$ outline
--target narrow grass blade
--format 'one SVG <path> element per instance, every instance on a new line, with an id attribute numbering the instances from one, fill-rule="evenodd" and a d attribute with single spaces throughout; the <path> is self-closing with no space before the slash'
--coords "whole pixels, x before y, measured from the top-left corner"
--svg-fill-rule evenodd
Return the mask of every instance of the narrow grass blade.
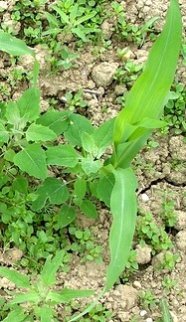
<path id="1" fill-rule="evenodd" d="M 124 269 L 127 262 L 132 243 L 134 233 L 135 229 L 137 208 L 136 193 L 137 183 L 135 175 L 133 173 L 131 168 L 126 169 L 118 169 L 114 171 L 115 182 L 111 196 L 111 211 L 113 216 L 113 220 L 110 233 L 109 242 L 110 246 L 111 260 L 107 271 L 106 290 L 109 290 L 114 284 L 117 280 Z"/>
<path id="2" fill-rule="evenodd" d="M 164 104 L 174 77 L 175 72 L 181 45 L 181 33 L 182 29 L 181 18 L 179 7 L 177 0 L 171 0 L 170 6 L 167 15 L 165 26 L 161 34 L 154 44 L 149 54 L 149 57 L 145 69 L 134 85 L 127 97 L 125 108 L 120 112 L 115 122 L 114 139 L 116 145 L 125 141 L 125 128 L 126 124 L 136 124 L 147 117 L 156 119 L 160 117 L 163 111 Z"/>
<path id="3" fill-rule="evenodd" d="M 161 309 L 162 313 L 163 317 L 162 315 L 163 320 L 161 321 L 166 322 L 173 322 L 173 320 L 170 313 L 167 302 L 164 298 L 161 302 Z"/>

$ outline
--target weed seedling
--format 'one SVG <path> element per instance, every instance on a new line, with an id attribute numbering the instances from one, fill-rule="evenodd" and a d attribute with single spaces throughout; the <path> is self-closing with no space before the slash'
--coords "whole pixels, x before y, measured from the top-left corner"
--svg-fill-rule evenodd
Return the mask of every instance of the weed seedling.
<path id="1" fill-rule="evenodd" d="M 12 321 L 21 322 L 26 320 L 31 322 L 35 320 L 35 318 L 40 321 L 47 322 L 56 321 L 56 313 L 53 306 L 60 304 L 66 305 L 74 299 L 80 297 L 84 297 L 91 296 L 94 292 L 87 290 L 77 290 L 69 289 L 65 288 L 58 291 L 53 290 L 56 283 L 56 274 L 60 267 L 62 261 L 63 253 L 62 251 L 57 251 L 55 257 L 48 257 L 46 261 L 40 274 L 35 278 L 31 279 L 29 276 L 21 274 L 16 271 L 8 269 L 4 267 L 0 267 L 0 275 L 7 278 L 16 285 L 17 289 L 18 288 L 23 290 L 15 293 L 11 299 L 8 304 L 10 311 L 9 315 L 2 321 Z M 26 303 L 26 306 L 22 305 Z"/>

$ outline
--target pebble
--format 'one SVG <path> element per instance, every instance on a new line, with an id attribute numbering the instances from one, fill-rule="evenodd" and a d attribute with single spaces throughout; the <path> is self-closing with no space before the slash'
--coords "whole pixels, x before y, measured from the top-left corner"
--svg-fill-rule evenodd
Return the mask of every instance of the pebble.
<path id="1" fill-rule="evenodd" d="M 176 242 L 178 249 L 184 251 L 186 254 L 186 231 L 180 231 L 176 236 Z"/>
<path id="2" fill-rule="evenodd" d="M 140 316 L 143 317 L 147 314 L 147 311 L 146 310 L 142 310 L 141 312 L 140 310 Z"/>
<path id="3" fill-rule="evenodd" d="M 146 245 L 141 246 L 139 243 L 136 247 L 136 257 L 137 263 L 143 265 L 149 263 L 151 260 L 151 256 L 152 250 L 150 246 Z"/>
<path id="4" fill-rule="evenodd" d="M 175 211 L 177 217 L 177 221 L 175 225 L 174 224 L 174 228 L 175 228 L 179 231 L 186 229 L 186 212 L 184 211 L 177 210 L 179 211 Z"/>
<path id="5" fill-rule="evenodd" d="M 141 198 L 143 202 L 148 202 L 149 200 L 149 198 L 147 194 L 146 193 L 142 193 L 144 194 L 141 194 Z"/>
<path id="6" fill-rule="evenodd" d="M 144 321 L 149 322 L 153 322 L 153 319 L 152 318 L 148 318 Z"/>
<path id="7" fill-rule="evenodd" d="M 8 6 L 8 2 L 6 1 L 0 1 L 0 12 L 2 12 L 6 10 L 7 10 Z"/>
<path id="8" fill-rule="evenodd" d="M 134 281 L 133 284 L 134 287 L 138 289 L 141 289 L 142 287 L 141 283 L 138 281 Z"/>
<path id="9" fill-rule="evenodd" d="M 97 86 L 101 86 L 101 87 L 105 88 L 111 84 L 113 80 L 114 75 L 119 65 L 118 63 L 110 62 L 103 62 L 93 67 L 92 74 L 93 81 L 95 82 Z"/>

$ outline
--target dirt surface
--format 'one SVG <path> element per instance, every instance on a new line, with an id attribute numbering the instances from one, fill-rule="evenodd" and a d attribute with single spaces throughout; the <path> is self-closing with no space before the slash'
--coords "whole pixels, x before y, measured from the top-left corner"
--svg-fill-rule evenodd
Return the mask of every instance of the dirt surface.
<path id="1" fill-rule="evenodd" d="M 178 219 L 176 225 L 170 230 L 169 234 L 174 243 L 174 252 L 179 254 L 179 260 L 171 272 L 157 268 L 157 263 L 161 258 L 161 253 L 153 256 L 150 246 L 142 249 L 137 245 L 139 269 L 126 284 L 122 283 L 115 286 L 100 302 L 113 313 L 113 317 L 108 322 L 144 321 L 149 322 L 157 321 L 160 316 L 160 311 L 157 305 L 150 309 L 140 304 L 140 295 L 143 291 L 152 290 L 155 296 L 159 299 L 164 295 L 168 300 L 174 322 L 186 321 L 186 235 L 186 147 L 183 135 L 155 134 L 153 138 L 159 145 L 155 148 L 146 147 L 140 154 L 134 163 L 139 182 L 138 194 L 139 206 L 139 212 L 150 212 L 157 221 L 160 213 L 165 195 L 175 202 L 175 209 Z M 112 48 L 99 55 L 95 55 L 95 48 L 90 46 L 80 52 L 80 56 L 74 69 L 62 72 L 55 75 L 50 75 L 50 67 L 47 61 L 47 51 L 40 46 L 36 46 L 35 50 L 38 58 L 41 63 L 41 74 L 40 82 L 42 93 L 42 107 L 43 111 L 48 108 L 50 99 L 55 98 L 58 102 L 61 109 L 65 105 L 64 95 L 69 91 L 75 92 L 79 89 L 83 91 L 83 95 L 87 102 L 88 107 L 85 112 L 91 119 L 94 124 L 100 124 L 105 120 L 116 115 L 120 109 L 120 105 L 116 99 L 127 90 L 125 85 L 119 85 L 114 79 L 115 72 L 121 63 L 116 54 L 117 48 Z M 70 272 L 60 274 L 58 278 L 58 286 L 62 285 L 66 287 L 79 288 L 92 288 L 98 293 L 103 287 L 106 269 L 109 258 L 108 247 L 108 236 L 110 224 L 110 214 L 106 208 L 100 210 L 100 219 L 96 224 L 88 220 L 80 220 L 83 228 L 91 226 L 93 232 L 97 240 L 103 247 L 103 262 L 98 264 L 92 262 L 83 264 L 77 256 L 73 257 Z M 127 0 L 121 1 L 126 8 L 128 19 L 135 24 L 139 24 L 155 16 L 162 17 L 156 24 L 157 32 L 161 28 L 167 5 L 165 1 Z M 139 64 L 145 61 L 147 56 L 147 49 L 151 44 L 147 44 L 142 48 L 130 48 L 132 59 Z M 5 265 L 11 266 L 23 255 L 17 249 L 12 253 L 1 254 L 0 261 Z M 1 84 L 5 84 L 6 80 L 4 69 L 6 64 L 6 73 L 12 69 L 5 57 L 0 66 Z M 162 284 L 165 277 L 175 280 L 177 284 L 170 291 L 166 291 Z M 19 63 L 18 68 L 30 69 L 33 62 L 25 56 Z M 15 287 L 5 279 L 0 279 L 1 290 Z M 19 87 L 12 92 L 11 84 L 7 89 L 8 93 L 15 98 L 20 94 Z M 184 25 L 186 23 L 186 1 L 180 1 L 182 8 Z M 182 69 L 179 77 L 184 81 L 186 70 Z M 108 31 L 109 23 L 103 27 Z M 88 300 L 81 302 L 82 307 Z M 132 320 L 135 316 L 137 320 Z M 3 94 L 0 95 L 3 100 Z M 63 321 L 63 315 L 60 320 Z"/>

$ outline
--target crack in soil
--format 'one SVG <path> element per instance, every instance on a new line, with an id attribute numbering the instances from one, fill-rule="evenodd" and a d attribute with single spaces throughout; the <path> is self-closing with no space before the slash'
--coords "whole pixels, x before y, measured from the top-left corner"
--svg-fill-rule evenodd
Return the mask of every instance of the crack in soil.
<path id="1" fill-rule="evenodd" d="M 177 187 L 184 187 L 182 188 L 186 187 L 186 182 L 182 183 L 177 183 L 171 180 L 166 178 L 167 177 L 162 177 L 164 178 L 159 178 L 150 182 L 148 186 L 144 188 L 137 192 L 138 197 L 139 195 L 147 192 L 153 185 L 158 185 L 156 184 L 164 182 L 172 186 Z"/>

